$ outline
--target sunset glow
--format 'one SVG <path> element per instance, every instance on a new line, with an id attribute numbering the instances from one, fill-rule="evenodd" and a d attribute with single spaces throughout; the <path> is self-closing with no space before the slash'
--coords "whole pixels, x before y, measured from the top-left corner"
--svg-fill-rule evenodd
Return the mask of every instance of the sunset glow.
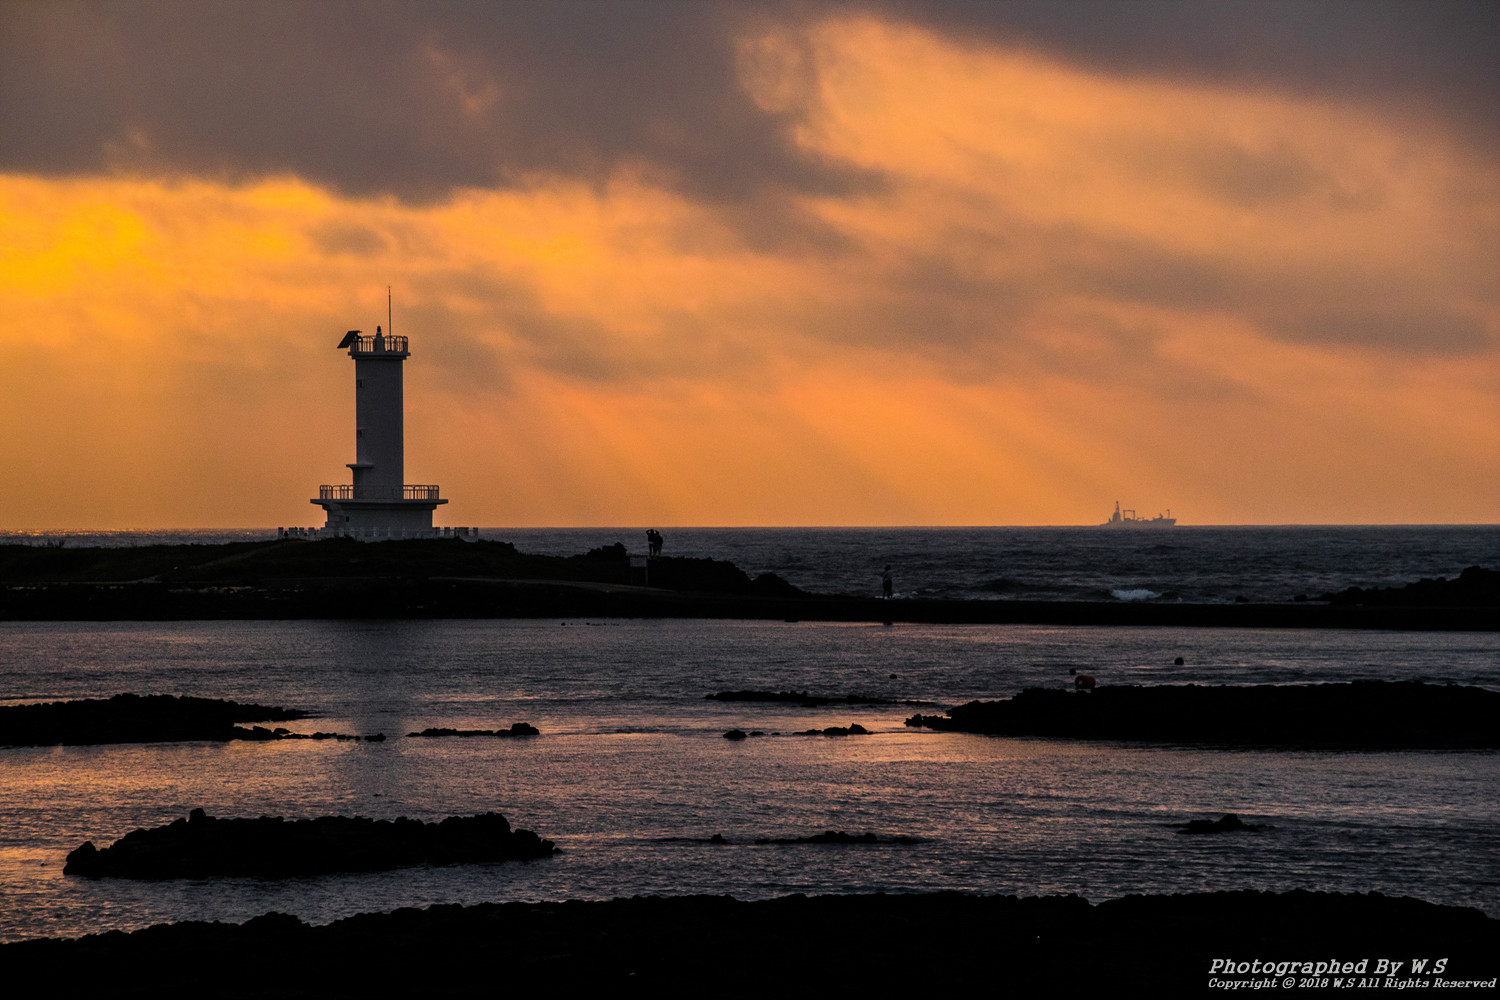
<path id="1" fill-rule="evenodd" d="M 0 290 L 5 316 L 3 528 L 260 526 L 315 523 L 317 484 L 345 481 L 354 450 L 350 366 L 333 348 L 344 330 L 385 323 L 387 285 L 394 291 L 394 330 L 412 338 L 406 385 L 407 481 L 443 484 L 445 522 L 492 526 L 619 524 L 1077 524 L 1101 521 L 1118 499 L 1149 514 L 1170 506 L 1184 524 L 1497 522 L 1500 506 L 1500 165 L 1478 139 L 1394 102 L 1182 76 L 1114 72 L 1050 52 L 899 19 L 877 7 L 736 22 L 727 69 L 746 104 L 787 128 L 798 161 L 835 167 L 844 180 L 729 195 L 644 149 L 594 173 L 524 164 L 491 185 L 459 183 L 426 197 L 358 189 L 293 169 L 215 169 L 173 154 L 143 123 L 139 143 L 95 170 L 0 165 Z M 509 100 L 506 79 L 437 38 L 408 66 L 474 122 Z M 46 31 L 8 6 L 4 48 Z M 660 142 L 693 148 L 694 120 L 660 121 Z M 380 161 L 380 147 L 344 152 Z"/>

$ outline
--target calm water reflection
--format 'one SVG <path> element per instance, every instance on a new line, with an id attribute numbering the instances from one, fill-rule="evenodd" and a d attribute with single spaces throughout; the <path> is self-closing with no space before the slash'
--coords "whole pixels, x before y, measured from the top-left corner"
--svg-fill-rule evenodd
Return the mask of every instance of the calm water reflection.
<path id="1" fill-rule="evenodd" d="M 0 624 L 0 697 L 9 702 L 141 692 L 223 697 L 310 708 L 321 716 L 293 728 L 386 733 L 386 743 L 192 744 L 0 750 L 0 936 L 11 939 L 189 919 L 243 919 L 275 908 L 321 922 L 358 911 L 445 902 L 715 891 L 751 898 L 793 892 L 955 889 L 1003 893 L 1076 892 L 1089 897 L 1220 888 L 1376 890 L 1500 911 L 1500 837 L 1494 824 L 1500 765 L 1497 754 L 1249 752 L 984 738 L 905 729 L 905 706 L 818 709 L 705 701 L 704 694 L 726 688 L 792 688 L 952 703 L 1064 682 L 1071 665 L 1111 683 L 1249 683 L 1414 677 L 1500 687 L 1500 638 L 1492 635 L 626 621 L 598 622 L 512 622 Z M 220 816 L 351 814 L 431 818 L 494 809 L 562 844 L 566 853 L 545 862 L 274 882 L 223 880 L 191 884 L 93 883 L 61 876 L 62 856 L 86 838 L 107 843 L 134 828 L 168 822 L 199 805 Z M 921 837 L 920 845 L 841 848 L 753 846 L 755 836 L 801 836 L 830 828 Z M 430 726 L 491 729 L 520 719 L 537 724 L 543 736 L 517 741 L 404 739 L 401 734 Z M 1260 835 L 1178 837 L 1174 824 L 1227 811 L 1276 827 Z M 873 735 L 840 739 L 786 735 L 732 743 L 719 734 L 734 726 L 784 732 L 858 721 Z M 725 848 L 697 842 L 718 832 L 733 842 Z"/>

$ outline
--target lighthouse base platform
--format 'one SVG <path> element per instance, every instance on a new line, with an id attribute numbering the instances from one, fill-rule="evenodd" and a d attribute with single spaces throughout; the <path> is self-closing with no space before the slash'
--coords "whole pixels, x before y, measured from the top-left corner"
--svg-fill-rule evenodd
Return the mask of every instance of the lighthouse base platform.
<path id="1" fill-rule="evenodd" d="M 326 511 L 326 522 L 321 533 L 323 537 L 350 537 L 367 540 L 444 537 L 444 529 L 432 526 L 433 513 L 437 506 L 447 503 L 446 499 L 332 499 L 323 497 L 310 501 Z"/>

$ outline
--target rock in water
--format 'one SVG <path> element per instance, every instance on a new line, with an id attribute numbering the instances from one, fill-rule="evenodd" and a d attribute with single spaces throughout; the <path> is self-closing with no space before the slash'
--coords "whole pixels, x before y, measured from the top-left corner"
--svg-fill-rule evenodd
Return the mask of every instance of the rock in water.
<path id="1" fill-rule="evenodd" d="M 1167 685 L 1101 687 L 1085 697 L 1065 690 L 1031 688 L 1006 701 L 976 702 L 950 708 L 945 716 L 914 715 L 905 724 L 943 730 L 1013 736 L 1039 736 L 1084 739 L 1203 743 L 1230 746 L 1268 746 L 1345 748 L 1500 749 L 1500 730 L 1493 722 L 1500 714 L 1500 692 L 1465 686 L 1431 684 L 1415 681 L 1358 681 L 1346 683 L 1238 686 Z"/>
<path id="2" fill-rule="evenodd" d="M 106 699 L 86 699 L 0 708 L 0 745 L 74 745 L 182 741 L 226 741 L 242 738 L 247 731 L 233 725 L 238 722 L 279 721 L 305 718 L 308 713 L 296 710 L 216 699 L 125 693 Z"/>
<path id="3" fill-rule="evenodd" d="M 401 818 L 392 821 L 330 816 L 289 822 L 280 817 L 219 820 L 196 808 L 187 819 L 150 830 L 138 829 L 101 851 L 88 841 L 69 854 L 64 872 L 92 878 L 109 877 L 160 879 L 229 876 L 275 878 L 347 872 L 379 871 L 425 864 L 449 864 L 545 858 L 557 852 L 554 844 L 527 830 L 513 830 L 504 816 L 493 812 L 471 817 L 449 817 L 436 824 Z"/>
<path id="4" fill-rule="evenodd" d="M 434 738 L 449 737 L 495 737 L 500 738 L 539 735 L 539 730 L 534 726 L 526 722 L 515 722 L 509 729 L 489 730 L 462 730 L 431 727 L 419 732 L 408 733 L 408 737 Z"/>
<path id="5" fill-rule="evenodd" d="M 1176 831 L 1180 834 L 1209 834 L 1245 831 L 1259 831 L 1265 828 L 1261 825 L 1244 823 L 1235 813 L 1228 813 L 1217 821 L 1203 820 L 1194 820 L 1181 827 Z"/>

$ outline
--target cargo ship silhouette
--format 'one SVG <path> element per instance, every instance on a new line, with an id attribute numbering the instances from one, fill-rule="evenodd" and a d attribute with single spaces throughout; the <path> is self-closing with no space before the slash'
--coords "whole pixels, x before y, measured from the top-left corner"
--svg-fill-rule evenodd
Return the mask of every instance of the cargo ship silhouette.
<path id="1" fill-rule="evenodd" d="M 1135 509 L 1126 509 L 1122 512 L 1118 500 L 1111 518 L 1099 526 L 1109 528 L 1154 528 L 1175 526 L 1177 520 L 1171 516 L 1170 508 L 1165 515 L 1161 514 L 1149 519 L 1137 517 Z"/>

